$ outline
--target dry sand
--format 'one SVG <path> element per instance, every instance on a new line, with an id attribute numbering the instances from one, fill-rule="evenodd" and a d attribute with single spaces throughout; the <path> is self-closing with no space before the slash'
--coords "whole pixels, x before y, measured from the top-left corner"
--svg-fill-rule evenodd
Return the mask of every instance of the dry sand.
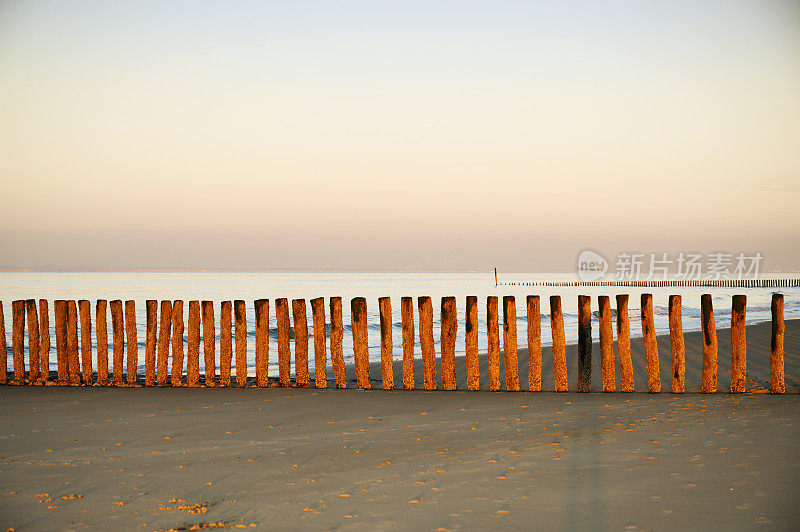
<path id="1" fill-rule="evenodd" d="M 595 529 L 796 529 L 800 520 L 800 468 L 799 321 L 787 321 L 786 370 L 788 395 L 625 394 L 429 392 L 286 389 L 167 389 L 4 386 L 0 393 L 0 527 L 21 530 L 83 529 L 160 530 L 212 523 L 282 529 L 473 529 L 489 527 Z M 748 364 L 751 390 L 768 383 L 769 324 L 748 327 Z M 698 389 L 700 339 L 697 333 L 687 334 L 687 390 Z M 726 389 L 729 377 L 729 331 L 720 329 L 720 390 Z M 669 391 L 669 338 L 659 338 L 663 390 Z M 645 385 L 640 338 L 632 340 L 637 390 Z M 552 390 L 552 362 L 545 364 L 544 384 Z M 575 346 L 568 351 L 570 370 L 575 371 Z M 599 385 L 599 360 L 595 357 L 593 383 Z"/>

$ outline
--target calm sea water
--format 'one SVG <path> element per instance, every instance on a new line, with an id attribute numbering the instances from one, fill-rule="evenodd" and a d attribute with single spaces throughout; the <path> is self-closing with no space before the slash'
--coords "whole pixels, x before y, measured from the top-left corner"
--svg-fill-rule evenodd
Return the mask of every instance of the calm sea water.
<path id="1" fill-rule="evenodd" d="M 11 300 L 44 298 L 50 301 L 51 338 L 53 354 L 55 349 L 52 301 L 58 299 L 119 299 L 136 301 L 140 364 L 144 365 L 145 301 L 151 299 L 211 300 L 215 302 L 216 324 L 219 329 L 219 302 L 240 299 L 247 301 L 248 343 L 248 368 L 254 373 L 254 319 L 253 300 L 261 298 L 270 298 L 270 375 L 277 375 L 277 353 L 274 299 L 326 297 L 326 314 L 329 296 L 343 297 L 344 349 L 346 361 L 352 361 L 352 335 L 350 325 L 350 298 L 367 297 L 370 356 L 372 360 L 380 360 L 380 333 L 378 313 L 378 297 L 392 297 L 394 354 L 398 359 L 402 356 L 400 306 L 401 296 L 432 296 L 434 308 L 434 335 L 439 353 L 439 307 L 442 296 L 455 296 L 458 304 L 459 327 L 456 349 L 461 354 L 464 350 L 463 320 L 467 295 L 478 296 L 479 322 L 479 349 L 486 350 L 486 295 L 517 297 L 518 343 L 525 348 L 526 333 L 525 297 L 530 294 L 541 295 L 542 343 L 549 346 L 551 338 L 548 296 L 561 295 L 567 342 L 577 342 L 577 298 L 579 294 L 592 296 L 594 314 L 593 335 L 597 340 L 598 330 L 596 312 L 598 294 L 612 297 L 619 293 L 630 293 L 629 309 L 632 335 L 641 335 L 639 308 L 640 293 L 653 293 L 655 326 L 659 334 L 668 332 L 667 302 L 670 294 L 682 294 L 684 331 L 700 330 L 700 297 L 704 292 L 712 294 L 717 328 L 729 326 L 732 294 L 746 294 L 748 299 L 747 323 L 770 321 L 770 298 L 775 289 L 785 294 L 785 315 L 787 319 L 800 317 L 800 288 L 781 289 L 684 287 L 654 288 L 494 286 L 493 273 L 327 273 L 313 272 L 291 273 L 146 272 L 4 272 L 0 275 L 0 298 L 3 302 L 8 350 L 7 364 L 11 369 Z M 575 274 L 504 273 L 501 280 L 507 282 L 575 280 Z M 313 368 L 313 344 L 310 340 L 310 362 Z M 308 303 L 309 335 L 313 334 Z M 51 354 L 51 370 L 55 370 L 55 355 Z M 415 304 L 415 322 L 419 318 Z M 418 342 L 415 350 L 420 355 Z M 502 321 L 502 305 L 499 314 Z"/>

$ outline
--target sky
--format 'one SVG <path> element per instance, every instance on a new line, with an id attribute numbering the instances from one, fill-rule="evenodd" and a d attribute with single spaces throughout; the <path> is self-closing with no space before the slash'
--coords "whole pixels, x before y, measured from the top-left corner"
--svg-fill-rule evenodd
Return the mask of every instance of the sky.
<path id="1" fill-rule="evenodd" d="M 383 2 L 35 1 L 0 0 L 0 268 L 173 269 L 481 270 L 485 269 L 571 271 L 580 250 L 595 249 L 608 257 L 620 252 L 761 252 L 765 269 L 800 270 L 800 3 L 793 0 L 489 2 Z"/>

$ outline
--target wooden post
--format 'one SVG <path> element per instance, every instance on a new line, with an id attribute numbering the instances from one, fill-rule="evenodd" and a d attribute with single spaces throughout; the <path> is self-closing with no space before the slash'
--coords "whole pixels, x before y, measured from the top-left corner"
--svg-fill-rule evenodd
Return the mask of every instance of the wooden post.
<path id="1" fill-rule="evenodd" d="M 541 338 L 541 323 L 540 300 L 539 296 L 528 295 L 526 300 L 527 304 L 527 328 L 528 350 L 528 381 L 529 391 L 541 391 L 541 371 L 542 361 Z"/>
<path id="2" fill-rule="evenodd" d="M 33 298 L 26 300 L 26 312 L 28 331 L 29 359 L 29 383 L 40 383 L 40 351 L 39 320 L 36 302 Z"/>
<path id="3" fill-rule="evenodd" d="M 734 295 L 732 299 L 731 334 L 731 385 L 730 389 L 731 393 L 745 393 L 746 384 L 746 295 Z"/>
<path id="4" fill-rule="evenodd" d="M 315 383 L 316 388 L 321 389 L 327 387 L 327 352 L 326 339 L 327 335 L 325 310 L 324 303 L 324 298 L 320 297 L 311 300 L 312 314 L 312 321 L 314 340 Z"/>
<path id="5" fill-rule="evenodd" d="M 76 302 L 73 300 L 68 300 L 67 305 L 67 353 L 69 365 L 70 385 L 81 385 L 80 362 L 78 351 L 77 311 Z"/>
<path id="6" fill-rule="evenodd" d="M 641 317 L 642 331 L 644 339 L 644 349 L 647 369 L 648 387 L 649 393 L 656 393 L 660 392 L 660 373 L 657 340 L 654 325 L 652 298 L 652 294 L 641 294 Z"/>
<path id="7" fill-rule="evenodd" d="M 402 374 L 404 390 L 413 390 L 415 386 L 414 379 L 414 351 L 415 341 L 413 311 L 413 299 L 410 297 L 401 297 L 401 304 L 402 333 L 403 345 L 403 367 Z"/>
<path id="8" fill-rule="evenodd" d="M 330 298 L 331 334 L 331 360 L 335 378 L 336 388 L 346 388 L 347 381 L 346 372 L 346 367 L 344 362 L 342 345 L 343 339 L 342 308 L 342 302 L 341 297 L 336 296 Z"/>
<path id="9" fill-rule="evenodd" d="M 305 299 L 292 299 L 292 308 L 294 328 L 295 360 L 295 371 L 296 385 L 300 387 L 308 387 L 310 384 L 310 380 L 308 358 L 308 332 L 306 304 Z"/>
<path id="10" fill-rule="evenodd" d="M 195 387 L 199 386 L 199 356 L 200 334 L 200 302 L 196 300 L 190 300 L 188 308 L 187 333 L 187 385 L 191 387 Z"/>
<path id="11" fill-rule="evenodd" d="M 684 393 L 685 377 L 685 354 L 684 337 L 682 327 L 682 299 L 680 295 L 670 295 L 668 306 L 671 349 L 672 371 L 672 393 Z"/>
<path id="12" fill-rule="evenodd" d="M 269 337 L 269 299 L 259 299 L 254 301 L 255 319 L 255 324 L 256 328 L 255 335 L 255 353 L 256 375 L 256 382 L 259 387 L 265 387 L 269 386 L 268 377 Z"/>
<path id="13" fill-rule="evenodd" d="M 222 301 L 220 308 L 220 378 L 219 386 L 226 387 L 230 386 L 231 380 L 232 346 L 232 307 L 230 301 Z"/>
<path id="14" fill-rule="evenodd" d="M 80 344 L 82 364 L 83 383 L 90 386 L 93 382 L 92 351 L 92 332 L 91 311 L 90 302 L 87 300 L 78 300 L 78 306 L 80 325 Z"/>
<path id="15" fill-rule="evenodd" d="M 113 379 L 114 385 L 119 386 L 123 385 L 124 357 L 124 321 L 122 300 L 112 300 L 110 304 L 112 324 L 113 352 Z"/>
<path id="16" fill-rule="evenodd" d="M 279 373 L 279 385 L 283 387 L 290 386 L 290 332 L 291 328 L 290 323 L 288 307 L 288 300 L 285 298 L 280 298 L 275 300 L 276 308 L 277 334 Z"/>
<path id="17" fill-rule="evenodd" d="M 381 355 L 382 381 L 383 389 L 394 389 L 393 363 L 392 322 L 391 299 L 388 297 L 380 297 L 379 302 L 380 328 L 381 334 Z"/>
<path id="18" fill-rule="evenodd" d="M 172 305 L 171 319 L 172 323 L 172 360 L 170 384 L 173 386 L 183 386 L 184 343 L 183 342 L 184 327 L 183 310 L 183 300 L 175 300 Z"/>
<path id="19" fill-rule="evenodd" d="M 634 392 L 633 371 L 630 344 L 630 328 L 628 310 L 629 294 L 616 294 L 617 314 L 616 326 L 617 328 L 617 346 L 621 380 L 621 388 L 623 392 Z"/>
<path id="20" fill-rule="evenodd" d="M 137 371 L 139 359 L 138 348 L 138 341 L 135 304 L 135 300 L 127 300 L 125 303 L 124 315 L 125 319 L 127 352 L 127 359 L 126 380 L 127 384 L 132 385 L 137 384 Z"/>
<path id="21" fill-rule="evenodd" d="M 50 336 L 50 332 L 48 303 L 46 299 L 39 299 L 40 340 L 40 357 L 41 379 L 44 384 L 50 380 L 50 367 L 49 358 L 51 343 Z M 2 344 L 2 348 L 5 349 L 5 332 L 2 326 L 2 318 L 0 318 L 0 331 L 3 335 Z M 2 305 L 0 302 L 0 314 L 2 314 Z M 3 361 L 5 361 L 5 352 L 3 349 Z"/>
<path id="22" fill-rule="evenodd" d="M 214 311 L 213 306 L 213 301 L 202 301 L 202 321 L 204 354 L 204 382 L 206 387 L 214 387 L 216 383 L 215 339 L 216 339 Z"/>
<path id="23" fill-rule="evenodd" d="M 703 294 L 701 297 L 701 323 L 703 335 L 702 388 L 701 393 L 715 393 L 717 390 L 717 356 L 718 348 L 713 310 L 712 302 L 712 298 L 710 294 Z"/>
<path id="24" fill-rule="evenodd" d="M 157 311 L 158 309 L 156 300 L 146 300 L 146 340 L 145 363 L 145 386 L 151 386 L 155 385 L 156 379 L 155 367 L 156 363 L 157 323 Z"/>
<path id="25" fill-rule="evenodd" d="M 487 356 L 489 383 L 490 391 L 500 391 L 499 350 L 498 300 L 497 296 L 487 296 L 487 337 L 488 343 Z"/>
<path id="26" fill-rule="evenodd" d="M 368 340 L 367 331 L 367 314 L 366 299 L 362 297 L 358 297 L 351 300 L 351 325 L 353 337 L 354 356 L 357 384 L 360 389 L 371 389 L 369 366 Z"/>
<path id="27" fill-rule="evenodd" d="M 478 319 L 477 296 L 466 296 L 466 303 L 465 332 L 465 346 L 466 350 L 465 357 L 466 374 L 467 382 L 467 389 L 472 391 L 479 390 L 479 367 L 478 344 Z"/>
<path id="28" fill-rule="evenodd" d="M 19 385 L 24 384 L 25 380 L 24 343 L 25 319 L 25 300 L 17 300 L 12 302 L 12 346 L 13 362 L 14 378 L 12 382 Z"/>
<path id="29" fill-rule="evenodd" d="M 96 330 L 97 352 L 97 385 L 104 386 L 108 385 L 109 364 L 108 355 L 107 307 L 107 300 L 99 299 L 96 303 Z"/>
<path id="30" fill-rule="evenodd" d="M 0 384 L 5 384 L 8 382 L 7 367 L 8 358 L 7 357 L 7 347 L 6 332 L 4 318 L 3 305 L 1 300 L 0 302 Z"/>
<path id="31" fill-rule="evenodd" d="M 515 300 L 514 296 L 503 296 L 503 339 L 504 361 L 507 391 L 520 391 L 518 368 L 516 316 Z"/>
<path id="32" fill-rule="evenodd" d="M 784 298 L 783 294 L 777 293 L 773 293 L 771 303 L 772 326 L 771 335 L 770 365 L 771 381 L 771 392 L 774 394 L 781 394 L 785 393 L 784 365 L 784 340 L 785 330 L 783 310 L 784 304 Z"/>
<path id="33" fill-rule="evenodd" d="M 441 301 L 440 328 L 440 332 L 442 379 L 443 390 L 456 390 L 457 386 L 455 371 L 455 348 L 457 333 L 457 310 L 455 297 L 443 297 Z"/>
<path id="34" fill-rule="evenodd" d="M 550 297 L 550 314 L 552 338 L 552 350 L 554 366 L 554 370 L 555 392 L 564 392 L 568 391 L 566 359 L 566 348 L 562 309 L 560 296 L 555 295 Z"/>
<path id="35" fill-rule="evenodd" d="M 435 390 L 437 386 L 436 365 L 436 359 L 432 328 L 432 305 L 430 296 L 420 296 L 418 300 L 420 339 L 421 350 L 423 363 L 424 387 L 427 390 Z"/>
<path id="36" fill-rule="evenodd" d="M 236 383 L 237 387 L 247 387 L 247 335 L 246 306 L 244 300 L 234 300 L 234 307 L 235 333 L 236 373 Z"/>
<path id="37" fill-rule="evenodd" d="M 616 388 L 614 351 L 612 319 L 611 314 L 610 301 L 608 296 L 598 296 L 598 314 L 600 345 L 601 359 L 602 388 L 604 392 L 615 392 Z"/>
<path id="38" fill-rule="evenodd" d="M 591 300 L 590 296 L 578 295 L 578 359 L 577 392 L 591 392 L 591 356 L 592 348 L 591 325 Z"/>
<path id="39" fill-rule="evenodd" d="M 54 317 L 55 325 L 58 384 L 65 385 L 69 383 L 68 355 L 67 338 L 68 304 L 66 300 L 56 300 L 54 303 Z"/>
<path id="40" fill-rule="evenodd" d="M 158 339 L 157 371 L 156 374 L 157 386 L 167 386 L 168 366 L 171 332 L 171 324 L 172 304 L 170 300 L 162 300 L 160 312 L 160 327 Z M 115 372 L 115 383 L 117 382 L 116 367 L 117 365 L 115 352 Z M 112 302 L 112 321 L 113 315 L 114 302 Z"/>

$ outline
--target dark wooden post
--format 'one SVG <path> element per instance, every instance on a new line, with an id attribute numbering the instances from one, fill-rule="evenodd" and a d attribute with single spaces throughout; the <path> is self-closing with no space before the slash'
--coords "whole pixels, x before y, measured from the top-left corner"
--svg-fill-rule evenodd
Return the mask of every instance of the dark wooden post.
<path id="1" fill-rule="evenodd" d="M 424 382 L 424 388 L 427 390 L 435 390 L 437 386 L 436 365 L 436 357 L 433 337 L 432 324 L 433 319 L 431 298 L 428 296 L 422 296 L 418 298 L 420 341 L 423 364 Z"/>
<path id="2" fill-rule="evenodd" d="M 254 301 L 256 331 L 255 346 L 256 380 L 259 387 L 265 387 L 269 386 L 268 375 L 269 351 L 269 299 L 259 299 Z"/>
<path id="3" fill-rule="evenodd" d="M 183 300 L 175 300 L 172 305 L 171 322 L 172 320 L 172 360 L 170 384 L 173 386 L 183 386 L 184 347 L 183 339 L 184 331 L 183 304 Z"/>
<path id="4" fill-rule="evenodd" d="M 107 310 L 107 300 L 101 299 L 96 301 L 96 329 L 97 351 L 97 384 L 101 386 L 108 386 L 109 367 L 108 350 Z"/>
<path id="5" fill-rule="evenodd" d="M 305 299 L 292 299 L 292 307 L 294 327 L 295 361 L 295 369 L 296 385 L 300 387 L 308 387 L 310 384 L 310 380 L 308 360 L 308 332 L 306 304 Z"/>
<path id="6" fill-rule="evenodd" d="M 703 294 L 701 297 L 701 323 L 703 335 L 702 385 L 701 390 L 704 393 L 715 393 L 717 390 L 717 357 L 718 347 L 712 302 L 712 298 L 710 294 Z"/>
<path id="7" fill-rule="evenodd" d="M 5 384 L 8 382 L 7 367 L 8 360 L 7 355 L 7 347 L 6 332 L 4 320 L 4 315 L 2 301 L 0 301 L 0 384 Z"/>
<path id="8" fill-rule="evenodd" d="M 415 388 L 414 377 L 414 354 L 415 338 L 413 310 L 413 299 L 410 297 L 401 297 L 401 304 L 402 335 L 403 343 L 403 374 L 402 376 L 404 389 L 411 390 Z"/>
<path id="9" fill-rule="evenodd" d="M 634 388 L 633 371 L 630 344 L 630 328 L 628 310 L 629 294 L 616 294 L 617 314 L 616 326 L 617 328 L 617 346 L 621 380 L 621 388 L 623 392 L 633 392 Z"/>
<path id="10" fill-rule="evenodd" d="M 158 304 L 156 300 L 146 300 L 146 339 L 145 362 L 145 386 L 153 386 L 156 382 L 156 371 L 155 373 L 156 359 L 157 329 L 157 316 Z"/>
<path id="11" fill-rule="evenodd" d="M 489 383 L 490 391 L 499 391 L 501 386 L 500 381 L 500 374 L 499 363 L 500 359 L 498 309 L 498 300 L 497 296 L 487 296 L 487 339 L 488 343 L 487 356 Z"/>
<path id="12" fill-rule="evenodd" d="M 771 392 L 774 394 L 781 394 L 785 393 L 784 365 L 784 340 L 785 330 L 783 310 L 784 304 L 784 298 L 783 294 L 773 293 L 771 303 L 772 328 L 771 333 L 770 368 L 771 378 Z"/>
<path id="13" fill-rule="evenodd" d="M 157 386 L 166 386 L 168 375 L 168 362 L 171 339 L 171 324 L 172 304 L 170 300 L 162 300 L 160 310 L 160 327 L 158 339 L 157 372 Z M 117 374 L 116 370 L 117 364 L 116 348 L 115 350 L 114 361 L 115 371 L 115 384 L 117 381 Z M 114 302 L 112 302 L 112 321 L 113 319 L 113 312 Z"/>
<path id="14" fill-rule="evenodd" d="M 560 296 L 555 295 L 550 297 L 550 314 L 552 338 L 552 350 L 554 366 L 554 370 L 555 392 L 564 392 L 568 391 L 566 359 L 566 348 L 562 309 Z"/>
<path id="15" fill-rule="evenodd" d="M 92 333 L 91 310 L 90 302 L 87 300 L 78 300 L 78 306 L 80 325 L 80 342 L 83 378 L 83 383 L 90 386 L 93 382 L 92 351 Z"/>
<path id="16" fill-rule="evenodd" d="M 67 353 L 69 365 L 70 385 L 81 385 L 80 361 L 78 351 L 77 309 L 75 300 L 68 300 L 67 305 Z"/>
<path id="17" fill-rule="evenodd" d="M 731 334 L 731 385 L 730 389 L 731 393 L 745 393 L 746 385 L 746 295 L 734 295 L 732 299 Z"/>
<path id="18" fill-rule="evenodd" d="M 327 353 L 326 338 L 327 336 L 324 298 L 320 297 L 311 300 L 312 314 L 312 323 L 314 339 L 315 387 L 321 389 L 327 387 Z"/>
<path id="19" fill-rule="evenodd" d="M 124 312 L 126 332 L 127 356 L 126 383 L 134 386 L 137 382 L 137 373 L 139 358 L 135 303 L 135 300 L 126 300 Z"/>
<path id="20" fill-rule="evenodd" d="M 527 306 L 527 329 L 528 351 L 528 381 L 529 391 L 541 391 L 541 371 L 542 361 L 541 338 L 541 323 L 540 300 L 539 296 L 528 295 L 526 300 Z"/>
<path id="21" fill-rule="evenodd" d="M 34 383 L 40 382 L 40 352 L 39 319 L 36 302 L 33 298 L 26 300 L 26 312 L 28 331 L 29 359 L 29 382 Z"/>
<path id="22" fill-rule="evenodd" d="M 343 345 L 342 301 L 340 296 L 330 297 L 331 333 L 331 360 L 336 384 L 336 388 L 346 388 L 347 379 L 346 374 L 346 368 L 343 356 Z"/>
<path id="23" fill-rule="evenodd" d="M 124 321 L 122 300 L 112 300 L 110 304 L 112 323 L 113 355 L 113 377 L 114 385 L 119 386 L 123 384 L 124 358 Z"/>
<path id="24" fill-rule="evenodd" d="M 203 335 L 204 357 L 204 382 L 206 387 L 214 387 L 216 384 L 216 368 L 215 343 L 216 337 L 213 301 L 202 301 L 202 323 Z"/>
<path id="25" fill-rule="evenodd" d="M 602 385 L 603 392 L 615 392 L 616 388 L 614 351 L 612 319 L 611 314 L 610 301 L 608 296 L 598 296 L 598 316 L 601 358 L 601 363 Z"/>
<path id="26" fill-rule="evenodd" d="M 477 296 L 466 296 L 466 303 L 465 332 L 465 349 L 466 347 L 465 359 L 467 386 L 467 390 L 479 390 L 479 367 L 478 344 L 478 321 Z"/>
<path id="27" fill-rule="evenodd" d="M 286 387 L 291 385 L 290 374 L 291 355 L 290 350 L 290 333 L 291 329 L 288 306 L 288 300 L 285 298 L 280 298 L 275 300 L 276 310 L 279 374 L 279 386 Z"/>
<path id="28" fill-rule="evenodd" d="M 39 306 L 40 334 L 40 357 L 41 379 L 44 384 L 50 380 L 50 368 L 49 357 L 51 344 L 50 335 L 50 328 L 48 304 L 47 299 L 39 299 Z M 0 332 L 3 336 L 2 345 L 4 350 L 5 342 L 5 332 L 2 323 L 2 319 L 0 319 Z M 0 302 L 0 314 L 2 314 L 2 305 Z M 5 362 L 5 351 L 3 351 L 3 359 Z"/>
<path id="29" fill-rule="evenodd" d="M 383 389 L 394 389 L 393 363 L 392 322 L 391 299 L 388 297 L 379 297 L 379 304 L 380 327 L 381 337 L 381 355 L 382 381 Z"/>
<path id="30" fill-rule="evenodd" d="M 503 338 L 504 362 L 506 381 L 506 391 L 519 391 L 520 387 L 519 382 L 519 375 L 517 347 L 516 309 L 514 296 L 503 296 Z"/>
<path id="31" fill-rule="evenodd" d="M 25 380 L 24 343 L 25 319 L 25 300 L 17 300 L 12 302 L 12 346 L 13 362 L 14 378 L 12 382 L 19 385 L 24 384 Z"/>
<path id="32" fill-rule="evenodd" d="M 193 387 L 199 386 L 199 356 L 200 334 L 200 302 L 196 300 L 190 300 L 188 308 L 187 333 L 187 385 Z"/>
<path id="33" fill-rule="evenodd" d="M 578 359 L 577 392 L 591 392 L 591 356 L 592 348 L 591 325 L 591 297 L 579 294 L 578 299 Z"/>
<path id="34" fill-rule="evenodd" d="M 230 301 L 222 301 L 220 308 L 220 379 L 219 386 L 226 387 L 230 386 L 231 380 L 232 346 L 232 310 Z"/>
<path id="35" fill-rule="evenodd" d="M 682 299 L 680 295 L 670 295 L 668 306 L 671 349 L 672 371 L 672 393 L 684 393 L 685 377 L 685 354 L 684 337 L 682 327 Z"/>
<path id="36" fill-rule="evenodd" d="M 652 294 L 641 294 L 641 317 L 642 331 L 644 339 L 644 347 L 647 369 L 648 387 L 649 393 L 656 393 L 660 392 L 660 376 L 659 359 L 656 335 L 654 325 L 652 298 Z"/>
<path id="37" fill-rule="evenodd" d="M 442 379 L 443 390 L 456 390 L 455 359 L 455 346 L 457 334 L 457 310 L 455 297 L 443 297 L 441 301 L 440 328 L 440 332 Z"/>
<path id="38" fill-rule="evenodd" d="M 246 306 L 244 300 L 234 300 L 234 307 L 235 337 L 236 377 L 236 383 L 237 387 L 247 387 L 247 335 Z"/>
<path id="39" fill-rule="evenodd" d="M 68 304 L 66 300 L 56 300 L 54 303 L 54 318 L 55 326 L 58 381 L 59 385 L 65 385 L 69 383 L 68 355 L 67 338 Z"/>
<path id="40" fill-rule="evenodd" d="M 353 337 L 355 367 L 356 371 L 357 384 L 360 389 L 371 389 L 369 362 L 367 327 L 367 314 L 366 299 L 362 297 L 358 297 L 351 300 L 351 325 Z"/>

